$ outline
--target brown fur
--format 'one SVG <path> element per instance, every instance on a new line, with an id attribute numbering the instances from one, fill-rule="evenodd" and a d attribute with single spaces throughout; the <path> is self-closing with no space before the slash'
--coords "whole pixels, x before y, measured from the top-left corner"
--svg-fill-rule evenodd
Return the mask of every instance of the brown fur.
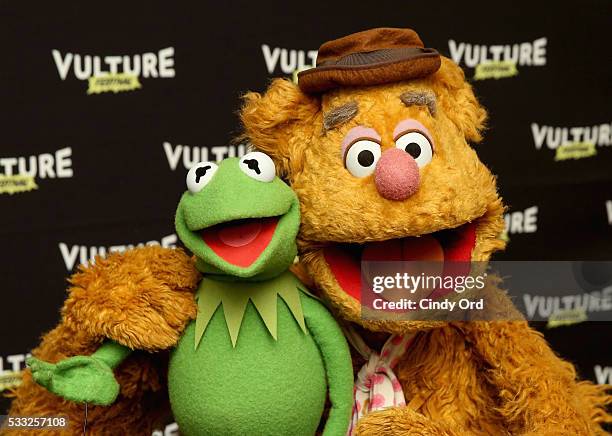
<path id="1" fill-rule="evenodd" d="M 181 249 L 170 250 L 159 247 L 146 247 L 119 254 L 112 254 L 105 259 L 97 258 L 94 266 L 84 267 L 70 279 L 71 285 L 62 312 L 61 324 L 43 336 L 41 343 L 32 353 L 35 357 L 52 363 L 74 355 L 90 355 L 107 337 L 129 347 L 147 351 L 134 352 L 114 371 L 122 389 L 118 400 L 110 407 L 89 406 L 88 411 L 88 434 L 105 435 L 130 434 L 150 435 L 154 427 L 162 424 L 169 414 L 166 382 L 167 352 L 147 353 L 167 349 L 176 343 L 186 325 L 197 314 L 193 293 L 200 279 L 192 261 Z M 14 398 L 9 414 L 14 415 L 67 415 L 70 421 L 70 428 L 63 431 L 46 431 L 47 435 L 66 435 L 81 434 L 84 417 L 84 406 L 63 400 L 47 391 L 32 380 L 30 372 L 26 370 L 22 384 L 11 394 Z M 6 431 L 11 435 L 31 435 L 31 431 Z"/>
<path id="2" fill-rule="evenodd" d="M 477 224 L 477 242 L 472 254 L 472 260 L 485 261 L 495 251 L 505 247 L 501 238 L 504 207 L 497 193 L 495 178 L 480 161 L 468 142 L 480 141 L 487 114 L 476 99 L 460 68 L 444 57 L 440 71 L 424 79 L 376 86 L 339 88 L 317 97 L 303 94 L 297 86 L 286 80 L 274 80 L 264 95 L 248 92 L 241 115 L 246 137 L 257 148 L 271 155 L 301 201 L 302 219 L 299 240 L 302 262 L 325 300 L 329 302 L 339 318 L 354 323 L 372 344 L 379 347 L 386 333 L 417 332 L 418 338 L 399 364 L 398 373 L 409 406 L 372 413 L 361 419 L 357 429 L 358 435 L 580 435 L 605 434 L 599 424 L 612 421 L 606 407 L 612 400 L 605 387 L 577 381 L 574 367 L 555 355 L 542 337 L 523 321 L 455 323 L 412 321 L 367 321 L 362 319 L 359 303 L 340 288 L 322 254 L 326 244 L 338 242 L 357 243 L 426 234 L 472 222 Z M 421 170 L 421 186 L 416 194 L 403 201 L 386 200 L 378 194 L 372 177 L 354 178 L 343 166 L 340 150 L 341 139 L 356 124 L 374 128 L 382 137 L 382 151 L 394 146 L 392 134 L 395 125 L 404 118 L 418 119 L 433 134 L 435 159 Z M 352 101 L 358 102 L 358 114 L 349 122 L 330 131 L 323 128 L 324 113 Z M 434 92 L 438 110 L 434 116 L 423 106 L 406 107 L 399 98 L 402 93 L 416 90 Z"/>

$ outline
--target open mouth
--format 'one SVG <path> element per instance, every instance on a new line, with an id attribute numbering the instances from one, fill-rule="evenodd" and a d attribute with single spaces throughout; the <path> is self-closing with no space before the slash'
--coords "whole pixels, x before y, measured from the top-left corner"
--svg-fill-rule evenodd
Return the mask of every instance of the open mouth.
<path id="1" fill-rule="evenodd" d="M 409 237 L 364 243 L 365 244 L 348 244 L 338 243 L 324 247 L 324 257 L 337 282 L 346 293 L 361 302 L 361 279 L 362 275 L 361 266 L 362 261 L 382 262 L 389 261 L 421 261 L 444 262 L 445 274 L 447 262 L 452 262 L 455 266 L 453 273 L 457 273 L 456 264 L 470 262 L 472 253 L 476 243 L 476 223 L 468 223 L 456 228 L 444 230 L 416 237 Z"/>
<path id="2" fill-rule="evenodd" d="M 235 220 L 217 224 L 201 231 L 201 236 L 203 240 L 214 253 L 225 261 L 233 265 L 246 268 L 253 264 L 268 246 L 271 241 L 279 221 L 280 217 L 268 217 L 264 218 L 252 218 Z"/>

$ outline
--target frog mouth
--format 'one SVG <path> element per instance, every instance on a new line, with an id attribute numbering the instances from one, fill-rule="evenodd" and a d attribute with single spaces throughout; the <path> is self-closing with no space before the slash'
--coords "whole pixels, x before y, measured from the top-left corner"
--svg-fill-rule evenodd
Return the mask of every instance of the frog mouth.
<path id="1" fill-rule="evenodd" d="M 264 218 L 252 218 L 233 220 L 217 224 L 201 231 L 201 236 L 203 240 L 212 251 L 223 260 L 233 265 L 245 268 L 254 263 L 270 244 L 278 224 L 280 217 L 266 217 Z"/>
<path id="2" fill-rule="evenodd" d="M 366 261 L 382 262 L 389 261 L 427 261 L 442 262 L 451 268 L 470 262 L 473 250 L 476 244 L 476 223 L 467 223 L 459 227 L 451 229 L 447 229 L 424 235 L 369 242 L 361 244 L 336 243 L 325 246 L 323 252 L 324 258 L 337 283 L 343 291 L 358 301 L 361 301 L 361 281 L 362 277 L 361 262 Z"/>

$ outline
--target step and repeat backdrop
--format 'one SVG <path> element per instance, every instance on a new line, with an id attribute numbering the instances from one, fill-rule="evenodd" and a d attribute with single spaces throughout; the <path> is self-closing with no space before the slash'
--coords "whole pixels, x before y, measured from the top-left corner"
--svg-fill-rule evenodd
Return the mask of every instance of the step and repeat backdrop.
<path id="1" fill-rule="evenodd" d="M 462 66 L 491 117 L 483 143 L 476 146 L 483 161 L 498 175 L 500 190 L 508 207 L 506 222 L 507 251 L 496 256 L 496 260 L 612 260 L 612 113 L 610 104 L 611 54 L 609 31 L 612 4 L 607 0 L 540 2 L 515 2 L 496 5 L 479 0 L 468 2 L 389 2 L 323 1 L 271 3 L 259 2 L 144 3 L 136 6 L 129 3 L 0 2 L 0 291 L 0 390 L 17 383 L 29 351 L 37 344 L 41 334 L 57 324 L 69 274 L 94 256 L 150 243 L 174 248 L 178 243 L 173 227 L 173 212 L 184 187 L 186 169 L 200 160 L 217 160 L 245 153 L 244 145 L 231 143 L 240 130 L 236 114 L 242 93 L 248 90 L 264 91 L 271 77 L 286 77 L 313 64 L 318 46 L 324 41 L 372 27 L 411 27 L 418 31 L 426 46 L 435 48 Z M 612 383 L 612 324 L 588 322 L 554 328 L 537 324 L 560 354 L 576 364 L 581 376 L 599 383 Z M 1 399 L 0 414 L 8 407 L 8 400 Z"/>

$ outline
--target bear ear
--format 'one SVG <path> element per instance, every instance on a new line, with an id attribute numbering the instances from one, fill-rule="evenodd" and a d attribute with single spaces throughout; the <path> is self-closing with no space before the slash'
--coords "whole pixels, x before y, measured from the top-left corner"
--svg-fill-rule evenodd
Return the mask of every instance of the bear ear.
<path id="1" fill-rule="evenodd" d="M 320 102 L 319 98 L 304 94 L 296 84 L 286 79 L 274 79 L 264 94 L 249 92 L 243 96 L 243 105 L 240 111 L 240 117 L 244 130 L 241 139 L 251 144 L 257 149 L 271 156 L 280 171 L 280 176 L 289 176 L 301 167 L 302 155 L 317 124 L 315 119 L 320 110 Z"/>
<path id="2" fill-rule="evenodd" d="M 487 117 L 486 110 L 480 105 L 475 96 L 472 87 L 466 80 L 463 70 L 456 64 L 448 58 L 442 57 L 442 64 L 440 68 L 431 78 L 433 87 L 435 88 L 438 99 L 438 104 L 446 115 L 457 127 L 461 131 L 468 142 L 480 142 Z"/>

